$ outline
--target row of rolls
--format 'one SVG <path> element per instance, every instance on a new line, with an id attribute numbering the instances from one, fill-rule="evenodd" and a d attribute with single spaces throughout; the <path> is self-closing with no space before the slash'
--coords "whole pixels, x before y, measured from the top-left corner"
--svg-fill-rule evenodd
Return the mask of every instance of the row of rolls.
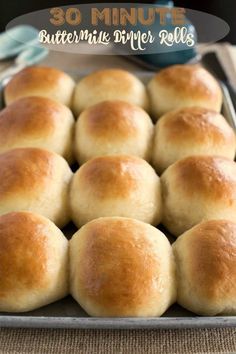
<path id="1" fill-rule="evenodd" d="M 26 211 L 18 211 L 0 216 L 0 277 L 1 281 L 0 302 L 0 311 L 13 312 L 23 312 L 33 310 L 51 303 L 71 294 L 74 298 L 89 315 L 99 317 L 149 317 L 160 316 L 176 301 L 185 308 L 200 315 L 236 315 L 236 270 L 235 256 L 236 252 L 236 223 L 225 220 L 213 220 L 202 222 L 184 233 L 171 245 L 164 233 L 149 224 L 134 219 L 122 217 L 102 217 L 89 222 L 77 231 L 69 241 L 55 224 L 41 215 Z"/>
<path id="2" fill-rule="evenodd" d="M 156 226 L 162 223 L 171 234 L 177 237 L 188 229 L 204 220 L 219 219 L 226 219 L 236 223 L 236 162 L 220 156 L 191 156 L 180 160 L 172 165 L 159 177 L 151 166 L 145 160 L 130 155 L 102 156 L 89 160 L 73 173 L 68 164 L 61 156 L 43 149 L 33 148 L 17 148 L 0 155 L 0 215 L 13 211 L 28 210 L 42 215 L 53 221 L 58 227 L 63 228 L 71 219 L 78 228 L 95 218 L 118 216 L 133 218 Z"/>
<path id="3" fill-rule="evenodd" d="M 189 310 L 202 315 L 236 314 L 236 169 L 235 158 L 236 141 L 234 132 L 220 113 L 222 98 L 220 87 L 213 77 L 198 65 L 182 65 L 164 69 L 153 77 L 146 88 L 139 79 L 124 70 L 108 69 L 93 73 L 80 80 L 77 85 L 67 74 L 53 68 L 29 67 L 13 77 L 4 90 L 6 108 L 0 112 L 0 291 L 0 311 L 28 311 L 57 300 L 71 293 L 89 315 L 96 316 L 161 316 L 175 300 Z M 59 228 L 63 228 L 71 219 L 79 229 L 69 242 Z M 172 247 L 164 234 L 155 227 L 161 223 L 173 235 L 178 237 Z M 71 166 L 76 159 L 80 166 L 73 174 Z M 75 123 L 70 107 L 77 118 Z"/>
<path id="4" fill-rule="evenodd" d="M 182 158 L 193 155 L 219 155 L 230 159 L 234 159 L 236 147 L 235 133 L 221 114 L 215 111 L 197 106 L 180 108 L 164 114 L 154 126 L 149 114 L 141 108 L 128 102 L 116 100 L 107 100 L 92 106 L 82 112 L 76 122 L 69 108 L 49 98 L 31 96 L 19 99 L 8 106 L 0 112 L 0 154 L 14 148 L 30 147 L 43 148 L 63 156 L 71 166 L 76 161 L 81 165 L 94 157 L 110 155 L 133 155 L 141 158 L 151 163 L 159 175 L 172 164 Z"/>

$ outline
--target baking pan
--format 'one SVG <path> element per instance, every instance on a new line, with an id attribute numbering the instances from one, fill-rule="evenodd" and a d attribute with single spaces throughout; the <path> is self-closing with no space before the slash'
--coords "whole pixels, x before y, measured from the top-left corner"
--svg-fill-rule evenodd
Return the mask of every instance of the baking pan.
<path id="1" fill-rule="evenodd" d="M 54 303 L 30 312 L 14 314 L 10 313 L 0 313 L 0 327 L 49 328 L 66 328 L 97 329 L 143 329 L 160 328 L 164 329 L 191 328 L 229 327 L 236 327 L 236 316 L 222 316 L 206 317 L 198 316 L 184 309 L 180 306 L 175 304 L 168 309 L 161 317 L 129 318 L 101 318 L 89 317 L 70 295 L 67 297 Z M 222 112 L 231 126 L 236 130 L 236 118 L 232 103 L 227 88 L 221 83 L 223 94 L 223 101 Z M 69 238 L 77 229 L 73 224 L 69 224 L 63 231 Z M 147 72 L 135 73 L 142 81 L 146 82 L 154 73 Z M 78 79 L 78 74 L 68 73 Z M 172 243 L 173 238 L 169 237 Z M 161 229 L 166 234 L 165 230 Z"/>

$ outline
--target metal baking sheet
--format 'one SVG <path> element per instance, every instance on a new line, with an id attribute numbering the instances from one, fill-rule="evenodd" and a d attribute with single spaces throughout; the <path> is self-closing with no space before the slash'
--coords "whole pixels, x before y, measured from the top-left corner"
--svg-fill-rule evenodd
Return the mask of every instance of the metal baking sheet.
<path id="1" fill-rule="evenodd" d="M 101 318 L 89 317 L 75 301 L 69 296 L 64 299 L 52 304 L 31 312 L 22 314 L 0 314 L 0 326 L 8 327 L 49 328 L 77 328 L 116 329 L 124 329 L 159 328 L 194 328 L 217 327 L 231 327 L 236 326 L 236 317 L 204 317 L 196 316 L 177 305 L 173 305 L 163 316 L 158 318 L 154 317 L 144 318 Z"/>
<path id="2" fill-rule="evenodd" d="M 49 328 L 66 328 L 97 329 L 147 329 L 156 328 L 169 329 L 192 328 L 230 327 L 236 327 L 236 316 L 223 316 L 207 317 L 197 316 L 193 313 L 186 310 L 177 304 L 172 305 L 161 317 L 129 318 L 103 318 L 89 317 L 86 313 L 76 302 L 71 296 L 69 296 L 61 300 L 33 311 L 25 313 L 0 313 L 0 327 Z M 226 87 L 222 83 L 223 101 L 222 112 L 231 126 L 236 130 L 236 119 L 235 114 L 229 94 Z M 69 224 L 63 231 L 69 238 L 77 229 L 73 224 Z M 136 73 L 144 82 L 148 80 L 153 73 Z M 78 74 L 69 73 L 77 78 Z M 173 238 L 169 237 L 170 241 L 173 241 Z"/>

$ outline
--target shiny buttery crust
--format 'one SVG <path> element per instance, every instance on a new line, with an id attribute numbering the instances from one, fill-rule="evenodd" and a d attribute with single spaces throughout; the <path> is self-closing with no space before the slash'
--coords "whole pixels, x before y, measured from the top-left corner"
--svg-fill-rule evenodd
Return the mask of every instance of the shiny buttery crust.
<path id="1" fill-rule="evenodd" d="M 226 158 L 214 156 L 192 156 L 178 161 L 172 165 L 165 171 L 161 177 L 161 184 L 163 196 L 163 217 L 162 222 L 173 235 L 177 236 L 204 220 L 219 219 L 227 219 L 236 222 L 236 163 Z"/>
<path id="2" fill-rule="evenodd" d="M 13 211 L 27 210 L 43 215 L 51 220 L 61 227 L 65 225 L 70 219 L 68 204 L 69 185 L 72 175 L 72 173 L 66 161 L 60 156 L 54 153 L 45 150 L 33 148 L 25 148 L 23 149 L 15 149 L 0 155 L 0 211 L 0 215 Z"/>
<path id="3" fill-rule="evenodd" d="M 219 85 L 213 76 L 209 72 L 199 65 L 185 65 L 174 65 L 164 69 L 157 73 L 149 83 L 148 86 L 148 90 L 150 101 L 152 115 L 156 120 L 161 116 L 171 110 L 185 107 L 196 106 L 212 109 L 220 113 L 222 102 L 222 93 Z"/>
<path id="4" fill-rule="evenodd" d="M 73 110 L 78 116 L 82 111 L 90 106 L 106 100 L 112 100 L 117 99 L 135 104 L 146 110 L 149 108 L 148 99 L 145 86 L 143 84 L 137 77 L 127 71 L 120 69 L 105 69 L 94 72 L 80 80 L 76 86 L 73 101 Z"/>
<path id="5" fill-rule="evenodd" d="M 31 96 L 38 96 L 47 97 L 55 100 L 67 106 L 71 106 L 71 101 L 74 88 L 75 84 L 71 77 L 62 71 L 51 67 L 31 66 L 33 67 L 28 67 L 22 70 L 14 76 L 7 85 L 4 91 L 5 102 L 7 106 L 12 102 L 22 97 Z"/>
<path id="6" fill-rule="evenodd" d="M 14 212 L 0 216 L 0 282 L 1 286 L 0 295 L 0 311 L 15 312 L 29 311 L 58 300 L 67 295 L 69 290 L 68 283 L 68 241 L 59 229 L 49 220 L 39 215 L 28 212 Z"/>
<path id="7" fill-rule="evenodd" d="M 223 156 L 233 160 L 235 156 L 236 146 L 236 137 L 233 130 L 222 115 L 214 111 L 205 108 L 197 107 L 187 107 L 181 109 L 175 110 L 167 113 L 159 119 L 155 127 L 155 133 L 152 154 L 152 162 L 158 173 L 162 173 L 166 168 L 178 160 L 188 156 L 199 155 L 214 155 Z"/>
<path id="8" fill-rule="evenodd" d="M 212 316 L 217 314 L 236 315 L 236 224 L 230 221 L 222 220 L 211 220 L 198 225 L 186 232 L 173 244 L 173 248 L 177 263 L 178 285 L 178 303 L 189 310 L 201 315 L 208 315 Z"/>
<path id="9" fill-rule="evenodd" d="M 159 223 L 161 219 L 161 194 L 159 178 L 152 167 L 145 161 L 137 157 L 125 155 L 120 156 L 107 156 L 95 158 L 85 163 L 75 174 L 72 180 L 70 192 L 70 202 L 73 220 L 78 227 L 83 225 L 93 219 L 104 216 L 122 216 L 135 218 L 155 225 Z"/>
<path id="10" fill-rule="evenodd" d="M 151 226 L 133 219 L 114 217 L 110 218 L 101 218 L 94 220 L 83 227 L 70 239 L 70 286 L 72 295 L 76 299 L 89 315 L 94 316 L 161 316 L 171 304 L 175 301 L 176 295 L 175 270 L 174 260 L 169 242 L 163 233 Z"/>
<path id="11" fill-rule="evenodd" d="M 94 157 L 108 155 L 126 154 L 138 156 L 148 161 L 151 156 L 151 152 L 153 133 L 153 124 L 150 117 L 142 108 L 127 102 L 116 100 L 102 102 L 88 108 L 80 114 L 79 118 L 76 123 L 75 144 L 75 154 L 78 162 L 81 164 Z"/>
<path id="12" fill-rule="evenodd" d="M 0 154 L 13 148 L 24 147 L 30 147 L 43 148 L 59 154 L 69 161 L 72 162 L 72 146 L 74 122 L 73 116 L 70 110 L 65 106 L 60 103 L 45 97 L 24 97 L 12 103 L 0 112 Z"/>

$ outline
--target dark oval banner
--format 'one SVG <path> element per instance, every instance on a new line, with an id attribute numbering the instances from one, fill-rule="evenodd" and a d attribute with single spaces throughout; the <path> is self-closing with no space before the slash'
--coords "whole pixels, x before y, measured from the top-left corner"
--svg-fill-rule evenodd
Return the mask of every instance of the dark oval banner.
<path id="1" fill-rule="evenodd" d="M 26 14 L 13 19 L 7 26 L 7 30 L 18 25 L 30 25 L 38 29 L 38 42 L 52 50 L 85 54 L 122 54 L 126 55 L 133 54 L 145 54 L 162 53 L 193 49 L 198 42 L 205 43 L 213 43 L 225 37 L 229 31 L 229 25 L 221 19 L 210 14 L 194 10 L 174 7 L 169 1 L 167 6 L 147 4 L 135 4 L 131 3 L 117 4 L 100 3 L 64 6 L 46 9 Z M 14 36 L 14 31 L 8 35 Z"/>

